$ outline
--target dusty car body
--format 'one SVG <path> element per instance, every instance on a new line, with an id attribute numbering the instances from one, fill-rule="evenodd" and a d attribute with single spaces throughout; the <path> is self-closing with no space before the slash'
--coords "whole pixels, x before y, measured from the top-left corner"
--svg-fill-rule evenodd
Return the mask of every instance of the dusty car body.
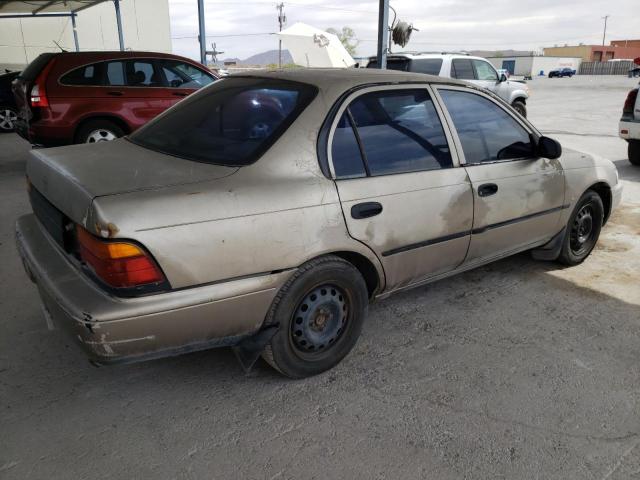
<path id="1" fill-rule="evenodd" d="M 391 71 L 312 69 L 227 77 L 197 93 L 144 127 L 133 137 L 106 143 L 33 151 L 26 167 L 34 213 L 20 218 L 16 227 L 17 246 L 28 274 L 37 285 L 44 305 L 56 323 L 69 330 L 93 361 L 102 364 L 141 360 L 218 346 L 234 345 L 258 355 L 266 345 L 266 360 L 288 376 L 301 377 L 328 369 L 343 358 L 355 343 L 368 302 L 526 250 L 545 260 L 561 257 L 568 242 L 593 224 L 588 251 L 573 263 L 586 258 L 611 210 L 619 203 L 622 189 L 612 162 L 569 150 L 561 154 L 558 144 L 546 138 L 505 103 L 490 93 L 455 80 Z M 206 163 L 195 150 L 189 160 L 155 146 L 166 123 L 173 118 L 193 118 L 192 109 L 228 88 L 256 83 L 260 95 L 279 84 L 304 92 L 305 100 L 249 162 L 241 165 Z M 429 109 L 431 143 L 416 139 L 431 161 L 425 168 L 372 174 L 375 154 L 392 157 L 402 141 L 378 143 L 377 124 L 350 126 L 358 135 L 362 163 L 347 156 L 348 169 L 338 162 L 348 146 L 348 131 L 359 100 L 397 108 L 392 134 L 416 138 L 403 123 L 421 125 L 414 117 Z M 532 155 L 475 163 L 470 153 L 478 142 L 459 133 L 455 125 L 462 125 L 466 94 L 474 101 L 490 102 L 493 113 L 529 136 Z M 108 246 L 137 251 L 147 270 L 158 273 L 152 282 L 121 288 L 105 284 L 97 268 L 76 252 L 82 243 L 99 257 Z M 251 142 L 269 128 L 269 114 L 248 127 Z M 578 217 L 585 193 L 596 203 L 589 218 Z M 405 169 L 405 158 L 398 158 L 394 168 Z"/>

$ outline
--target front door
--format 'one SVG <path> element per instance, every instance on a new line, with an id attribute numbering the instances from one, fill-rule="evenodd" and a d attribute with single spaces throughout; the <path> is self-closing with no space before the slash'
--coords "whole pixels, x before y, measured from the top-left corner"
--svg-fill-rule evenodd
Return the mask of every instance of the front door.
<path id="1" fill-rule="evenodd" d="M 423 85 L 413 87 L 375 87 L 351 95 L 338 112 L 330 136 L 329 160 L 339 193 L 344 215 L 350 235 L 369 246 L 382 261 L 389 291 L 453 269 L 462 263 L 468 249 L 472 222 L 473 197 L 467 175 L 450 148 L 452 136 L 444 129 L 428 88 Z"/>
<path id="2" fill-rule="evenodd" d="M 455 128 L 464 156 L 464 164 L 472 184 L 474 199 L 474 217 L 471 241 L 466 262 L 481 261 L 533 246 L 550 239 L 561 230 L 560 217 L 564 206 L 564 174 L 559 160 L 539 158 L 535 155 L 535 134 L 526 124 L 486 95 L 452 87 L 440 87 L 437 91 Z"/>

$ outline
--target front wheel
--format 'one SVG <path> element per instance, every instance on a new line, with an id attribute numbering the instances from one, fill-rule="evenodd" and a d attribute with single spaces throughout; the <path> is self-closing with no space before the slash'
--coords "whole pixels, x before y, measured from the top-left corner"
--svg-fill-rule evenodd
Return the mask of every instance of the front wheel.
<path id="1" fill-rule="evenodd" d="M 359 337 L 368 306 L 368 295 L 365 282 L 361 274 L 353 265 L 339 257 L 330 255 L 310 261 L 300 267 L 280 290 L 268 312 L 265 325 L 279 324 L 278 331 L 263 352 L 263 358 L 273 367 L 290 378 L 302 378 L 318 374 L 335 366 L 350 352 Z"/>
<path id="2" fill-rule="evenodd" d="M 17 118 L 17 113 L 15 109 L 11 107 L 7 106 L 0 106 L 0 132 L 13 132 L 15 129 L 15 125 Z"/>
<path id="3" fill-rule="evenodd" d="M 577 203 L 569 219 L 565 232 L 565 236 L 558 261 L 566 265 L 572 266 L 582 263 L 589 255 L 597 243 L 603 222 L 604 216 L 604 209 L 602 201 L 600 197 L 596 192 L 589 190 L 583 194 Z"/>
<path id="4" fill-rule="evenodd" d="M 628 143 L 628 158 L 630 163 L 636 166 L 640 166 L 640 140 L 630 140 Z"/>
<path id="5" fill-rule="evenodd" d="M 526 119 L 527 114 L 526 105 L 521 100 L 517 100 L 512 103 L 512 107 L 522 116 Z"/>

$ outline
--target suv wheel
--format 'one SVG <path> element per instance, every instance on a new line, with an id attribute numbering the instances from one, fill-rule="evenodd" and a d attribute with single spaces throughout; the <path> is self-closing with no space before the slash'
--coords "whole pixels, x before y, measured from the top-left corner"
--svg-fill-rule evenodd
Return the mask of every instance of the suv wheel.
<path id="1" fill-rule="evenodd" d="M 13 132 L 15 128 L 15 123 L 17 119 L 17 114 L 16 110 L 11 107 L 7 106 L 0 106 L 0 131 L 5 132 Z"/>
<path id="2" fill-rule="evenodd" d="M 76 143 L 94 143 L 114 140 L 124 135 L 124 131 L 119 126 L 112 122 L 107 120 L 92 120 L 85 124 L 79 129 L 76 140 Z"/>
<path id="3" fill-rule="evenodd" d="M 602 201 L 599 195 L 595 191 L 589 190 L 582 195 L 577 203 L 568 222 L 564 239 L 560 255 L 558 261 L 566 265 L 576 265 L 584 261 L 589 255 L 595 246 L 599 236 L 603 222 L 604 214 L 604 209 Z"/>
<path id="4" fill-rule="evenodd" d="M 525 118 L 526 118 L 527 114 L 526 106 L 523 101 L 519 100 L 515 100 L 512 104 L 512 106 L 519 114 Z"/>
<path id="5" fill-rule="evenodd" d="M 283 374 L 292 378 L 303 378 L 320 373 L 331 368 L 340 362 L 351 350 L 359 337 L 368 306 L 368 295 L 365 282 L 361 274 L 352 264 L 336 256 L 324 256 L 302 265 L 280 290 L 273 302 L 264 324 L 279 324 L 279 329 L 262 354 L 267 363 Z"/>
<path id="6" fill-rule="evenodd" d="M 638 166 L 640 166 L 640 140 L 630 140 L 628 143 L 628 158 L 631 164 Z"/>

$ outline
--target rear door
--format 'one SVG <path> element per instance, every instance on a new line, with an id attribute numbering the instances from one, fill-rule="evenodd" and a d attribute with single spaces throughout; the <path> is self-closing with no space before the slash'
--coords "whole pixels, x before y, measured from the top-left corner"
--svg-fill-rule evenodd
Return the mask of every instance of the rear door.
<path id="1" fill-rule="evenodd" d="M 474 199 L 474 222 L 469 251 L 466 262 L 473 263 L 504 255 L 550 239 L 561 230 L 560 217 L 563 209 L 568 208 L 564 203 L 565 182 L 563 169 L 559 160 L 539 158 L 534 153 L 536 134 L 517 114 L 511 112 L 487 95 L 470 89 L 448 86 L 435 89 L 444 105 L 449 123 L 455 127 L 456 140 L 462 152 L 462 161 L 471 181 Z"/>
<path id="2" fill-rule="evenodd" d="M 437 106 L 433 101 L 430 89 L 423 85 L 412 86 L 372 87 L 353 94 L 344 102 L 334 120 L 329 139 L 329 164 L 336 183 L 350 235 L 369 246 L 381 260 L 384 267 L 388 289 L 393 290 L 454 269 L 463 262 L 469 244 L 473 203 L 471 188 L 465 169 L 459 167 L 449 132 L 443 127 Z"/>
<path id="3" fill-rule="evenodd" d="M 118 61 L 124 65 L 125 85 L 118 90 L 123 91 L 122 100 L 122 108 L 128 112 L 128 117 L 134 129 L 145 124 L 168 108 L 172 104 L 167 101 L 167 96 L 161 72 L 154 58 L 135 58 Z"/>

